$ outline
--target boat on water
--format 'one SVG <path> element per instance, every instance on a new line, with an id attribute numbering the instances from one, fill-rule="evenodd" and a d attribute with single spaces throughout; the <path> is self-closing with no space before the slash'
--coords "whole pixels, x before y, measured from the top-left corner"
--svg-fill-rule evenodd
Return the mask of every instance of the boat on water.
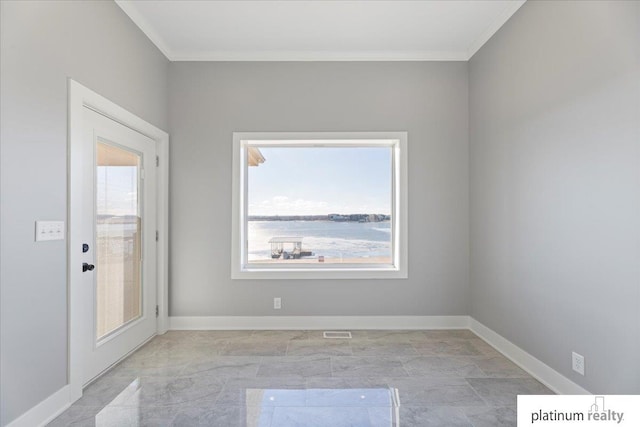
<path id="1" fill-rule="evenodd" d="M 303 237 L 295 236 L 276 236 L 278 237 L 273 237 L 268 241 L 271 246 L 271 259 L 299 259 L 302 257 L 313 256 L 313 252 L 303 250 L 302 245 Z"/>

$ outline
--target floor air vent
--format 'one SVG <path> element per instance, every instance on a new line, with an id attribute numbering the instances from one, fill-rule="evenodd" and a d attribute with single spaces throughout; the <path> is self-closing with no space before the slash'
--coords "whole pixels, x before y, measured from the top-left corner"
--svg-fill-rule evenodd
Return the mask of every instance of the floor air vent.
<path id="1" fill-rule="evenodd" d="M 347 331 L 324 331 L 323 336 L 328 339 L 351 339 L 352 337 L 351 332 Z"/>

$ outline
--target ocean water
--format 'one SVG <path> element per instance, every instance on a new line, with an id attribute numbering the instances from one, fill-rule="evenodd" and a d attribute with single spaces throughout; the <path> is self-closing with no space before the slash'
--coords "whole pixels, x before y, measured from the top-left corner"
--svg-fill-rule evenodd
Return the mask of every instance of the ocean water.
<path id="1" fill-rule="evenodd" d="M 268 242 L 273 237 L 299 236 L 303 237 L 302 244 L 303 251 L 313 251 L 313 257 L 322 256 L 326 258 L 348 258 L 391 257 L 391 225 L 389 221 L 364 223 L 352 222 L 312 221 L 248 221 L 248 257 L 249 261 L 271 258 L 271 248 Z M 285 244 L 285 251 L 290 246 Z"/>

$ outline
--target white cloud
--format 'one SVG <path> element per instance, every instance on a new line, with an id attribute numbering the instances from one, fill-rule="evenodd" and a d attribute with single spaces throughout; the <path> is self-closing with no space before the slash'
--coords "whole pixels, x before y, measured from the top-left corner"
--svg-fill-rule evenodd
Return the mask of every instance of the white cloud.
<path id="1" fill-rule="evenodd" d="M 270 199 L 263 200 L 256 204 L 249 204 L 249 215 L 319 215 L 328 213 L 329 205 L 326 201 L 308 200 L 300 198 L 296 199 L 291 199 L 285 196 L 275 196 Z"/>
<path id="2" fill-rule="evenodd" d="M 325 215 L 331 213 L 351 214 L 356 213 L 389 213 L 389 207 L 376 206 L 368 204 L 355 206 L 349 204 L 329 203 L 325 201 L 315 200 L 309 200 L 301 198 L 292 199 L 286 196 L 277 195 L 269 199 L 265 199 L 255 203 L 250 203 L 249 208 L 249 215 L 267 216 L 278 215 Z"/>

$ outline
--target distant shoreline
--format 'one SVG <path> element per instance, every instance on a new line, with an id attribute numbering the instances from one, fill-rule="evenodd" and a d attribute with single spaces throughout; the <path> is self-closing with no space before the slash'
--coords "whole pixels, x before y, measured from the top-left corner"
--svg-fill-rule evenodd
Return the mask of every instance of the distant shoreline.
<path id="1" fill-rule="evenodd" d="M 392 257 L 388 256 L 378 256 L 374 257 L 347 257 L 343 258 L 337 257 L 324 257 L 324 261 L 320 262 L 317 257 L 310 258 L 290 259 L 285 260 L 281 259 L 264 259 L 250 260 L 248 264 L 256 264 L 267 263 L 271 264 L 275 263 L 282 264 L 320 264 L 318 263 L 330 264 L 393 264 Z"/>
<path id="2" fill-rule="evenodd" d="M 251 215 L 248 217 L 248 221 L 321 221 L 344 222 L 379 222 L 388 221 L 391 219 L 390 215 L 380 214 L 329 214 L 327 215 L 277 215 L 265 216 Z"/>

